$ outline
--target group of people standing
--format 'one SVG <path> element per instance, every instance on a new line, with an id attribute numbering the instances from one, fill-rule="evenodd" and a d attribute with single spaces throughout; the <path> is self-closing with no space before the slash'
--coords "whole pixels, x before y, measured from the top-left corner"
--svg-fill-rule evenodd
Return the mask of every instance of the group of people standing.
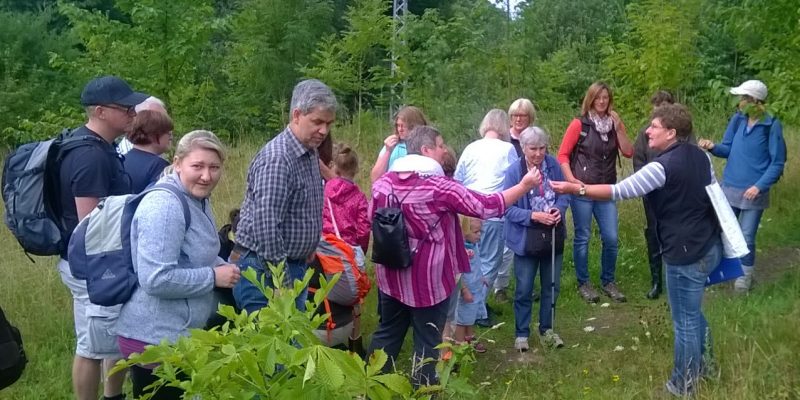
<path id="1" fill-rule="evenodd" d="M 515 350 L 528 351 L 536 275 L 540 276 L 539 338 L 546 347 L 562 347 L 564 342 L 554 329 L 555 307 L 559 293 L 566 229 L 563 218 L 571 207 L 574 225 L 573 255 L 580 296 L 592 303 L 600 298 L 589 279 L 588 245 L 592 216 L 597 221 L 603 246 L 600 282 L 602 291 L 615 301 L 626 301 L 615 280 L 618 234 L 617 200 L 644 196 L 648 213 L 648 246 L 654 286 L 648 297 L 656 298 L 662 290 L 661 258 L 666 266 L 667 288 L 675 329 L 675 366 L 666 388 L 678 396 L 691 392 L 710 363 L 708 327 L 700 310 L 705 278 L 722 257 L 718 224 L 703 187 L 714 180 L 710 161 L 701 148 L 730 159 L 723 175 L 723 188 L 741 221 L 752 254 L 744 258 L 745 278 L 736 288 L 749 288 L 754 263 L 755 233 L 771 187 L 781 175 L 786 152 L 779 121 L 765 113 L 766 88 L 750 81 L 731 91 L 742 99 L 721 143 L 698 140 L 699 147 L 691 143 L 692 125 L 690 112 L 661 95 L 648 126 L 643 131 L 647 157 L 635 174 L 617 183 L 618 156 L 639 157 L 643 152 L 632 144 L 620 117 L 613 109 L 612 89 L 598 81 L 588 89 L 579 116 L 570 123 L 556 156 L 549 154 L 550 136 L 537 125 L 533 102 L 518 98 L 506 111 L 491 109 L 480 124 L 480 139 L 468 145 L 458 159 L 420 109 L 410 106 L 401 109 L 370 173 L 372 188 L 369 201 L 354 182 L 359 163 L 354 150 L 342 144 L 333 145 L 329 135 L 339 105 L 331 89 L 318 80 L 303 80 L 293 89 L 288 126 L 257 153 L 250 164 L 230 258 L 219 258 L 220 243 L 209 200 L 223 172 L 225 148 L 213 132 L 193 131 L 180 138 L 171 164 L 160 158 L 172 141 L 172 123 L 163 104 L 133 90 L 119 78 L 105 77 L 89 82 L 81 98 L 89 119 L 78 133 L 97 136 L 108 146 L 86 148 L 66 156 L 61 174 L 64 219 L 76 224 L 105 196 L 149 190 L 132 219 L 131 238 L 134 264 L 140 283 L 131 300 L 117 309 L 103 309 L 88 302 L 85 284 L 71 277 L 65 254 L 58 267 L 73 295 L 77 344 L 72 382 L 78 399 L 95 399 L 103 360 L 111 362 L 164 340 L 173 341 L 204 325 L 216 306 L 218 289 L 231 289 L 237 307 L 251 312 L 267 306 L 267 298 L 249 281 L 240 279 L 240 271 L 251 267 L 271 284 L 269 264 L 284 263 L 287 283 L 302 279 L 313 260 L 322 233 L 333 233 L 352 246 L 361 266 L 368 250 L 371 212 L 396 203 L 403 213 L 413 259 L 408 269 L 376 264 L 379 322 L 367 352 L 382 349 L 396 361 L 409 326 L 414 332 L 414 360 L 437 359 L 448 321 L 455 326 L 455 341 L 470 342 L 477 320 L 488 317 L 485 306 L 488 293 L 504 294 L 513 261 L 514 278 Z M 131 371 L 135 398 L 155 379 L 151 366 L 135 366 Z M 433 363 L 424 363 L 413 371 L 414 384 L 423 385 L 438 381 Z M 124 372 L 109 377 L 104 387 L 105 399 L 120 399 Z M 153 183 L 173 185 L 189 204 L 189 216 L 172 192 L 149 188 Z M 126 134 L 134 149 L 119 158 L 113 141 Z M 180 389 L 163 387 L 152 398 L 179 398 Z M 297 309 L 306 309 L 305 291 L 296 300 Z M 102 324 L 119 316 L 114 325 Z"/>

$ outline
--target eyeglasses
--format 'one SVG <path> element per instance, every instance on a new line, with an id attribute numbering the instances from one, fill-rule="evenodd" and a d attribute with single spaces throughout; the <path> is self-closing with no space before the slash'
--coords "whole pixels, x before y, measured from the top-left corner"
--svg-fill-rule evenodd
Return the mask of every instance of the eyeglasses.
<path id="1" fill-rule="evenodd" d="M 128 116 L 134 116 L 136 115 L 136 111 L 134 106 L 132 106 L 128 107 L 114 104 L 109 104 L 107 105 L 102 105 L 102 107 L 113 109 L 125 112 Z"/>

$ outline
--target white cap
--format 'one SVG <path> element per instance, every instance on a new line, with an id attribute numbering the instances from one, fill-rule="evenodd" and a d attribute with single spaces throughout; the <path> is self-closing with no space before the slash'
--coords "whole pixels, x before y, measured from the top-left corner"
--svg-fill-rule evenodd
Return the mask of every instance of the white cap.
<path id="1" fill-rule="evenodd" d="M 730 89 L 730 93 L 736 95 L 746 95 L 758 100 L 762 101 L 766 99 L 768 93 L 766 85 L 762 82 L 758 80 L 748 80 L 743 83 L 739 86 Z"/>

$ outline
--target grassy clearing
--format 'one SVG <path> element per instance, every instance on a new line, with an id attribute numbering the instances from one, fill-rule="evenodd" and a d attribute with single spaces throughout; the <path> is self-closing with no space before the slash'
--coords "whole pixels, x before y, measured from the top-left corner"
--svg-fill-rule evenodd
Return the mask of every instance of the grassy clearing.
<path id="1" fill-rule="evenodd" d="M 665 297 L 655 302 L 642 297 L 649 285 L 642 228 L 643 220 L 640 201 L 629 201 L 620 204 L 620 254 L 617 271 L 620 287 L 629 297 L 629 303 L 591 306 L 580 301 L 575 290 L 576 284 L 569 245 L 565 257 L 561 294 L 557 310 L 556 329 L 566 342 L 566 348 L 555 351 L 544 351 L 533 338 L 531 351 L 522 358 L 513 351 L 513 312 L 510 304 L 494 305 L 505 324 L 496 330 L 486 332 L 484 338 L 493 340 L 488 353 L 479 356 L 474 380 L 477 398 L 496 399 L 571 398 L 609 398 L 632 399 L 664 397 L 662 388 L 672 364 L 672 329 Z M 706 313 L 713 331 L 716 353 L 721 366 L 721 378 L 702 387 L 700 399 L 785 399 L 800 398 L 800 365 L 797 361 L 800 345 L 796 330 L 800 323 L 800 234 L 800 214 L 794 212 L 800 176 L 798 160 L 791 157 L 785 175 L 773 192 L 773 205 L 765 214 L 759 234 L 759 276 L 763 281 L 748 297 L 736 297 L 723 285 L 709 291 L 706 302 Z M 55 268 L 55 259 L 39 258 L 34 265 L 28 261 L 7 229 L 0 229 L 0 300 L 10 320 L 22 329 L 30 362 L 21 381 L 0 393 L 0 399 L 71 399 L 70 368 L 74 345 L 70 296 Z M 239 206 L 249 161 L 267 138 L 263 141 L 240 144 L 231 151 L 224 178 L 214 195 L 214 210 L 220 224 L 230 209 Z M 359 179 L 362 188 L 367 188 L 367 167 L 374 159 L 383 137 L 359 134 L 343 129 L 337 136 L 361 149 L 363 167 Z M 365 332 L 373 331 L 377 321 L 374 290 L 365 309 Z M 593 237 L 590 250 L 590 270 L 593 280 L 599 277 L 599 238 Z M 383 132 L 384 125 L 373 118 L 361 123 L 364 131 Z M 794 131 L 788 136 L 789 148 L 796 148 L 799 142 Z M 594 326 L 594 332 L 583 332 L 586 326 Z M 409 335 L 406 351 L 411 348 Z"/>

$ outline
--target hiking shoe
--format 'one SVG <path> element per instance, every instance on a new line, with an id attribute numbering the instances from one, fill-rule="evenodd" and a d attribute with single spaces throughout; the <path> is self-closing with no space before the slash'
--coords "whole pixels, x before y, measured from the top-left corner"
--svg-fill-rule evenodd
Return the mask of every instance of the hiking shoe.
<path id="1" fill-rule="evenodd" d="M 614 282 L 610 282 L 602 287 L 605 294 L 609 296 L 613 300 L 616 302 L 626 302 L 627 300 L 624 294 L 620 292 L 618 288 Z"/>
<path id="2" fill-rule="evenodd" d="M 740 294 L 745 294 L 751 289 L 753 281 L 753 266 L 742 266 L 743 271 L 744 275 L 736 279 L 734 283 L 734 291 Z"/>
<path id="3" fill-rule="evenodd" d="M 524 352 L 529 350 L 528 338 L 526 337 L 517 337 L 515 340 L 514 346 L 515 350 L 520 352 Z"/>
<path id="4" fill-rule="evenodd" d="M 500 303 L 500 304 L 508 302 L 508 297 L 505 289 L 496 289 L 494 293 L 494 299 L 496 303 Z"/>
<path id="5" fill-rule="evenodd" d="M 589 282 L 586 282 L 581 285 L 578 288 L 579 293 L 582 298 L 586 301 L 590 303 L 595 303 L 599 301 L 599 295 Z"/>
<path id="6" fill-rule="evenodd" d="M 541 344 L 545 347 L 556 348 L 561 348 L 565 345 L 563 341 L 558 334 L 553 331 L 553 329 L 548 329 L 544 334 L 540 335 L 540 340 Z"/>
<path id="7" fill-rule="evenodd" d="M 483 318 L 479 319 L 476 319 L 475 324 L 476 325 L 480 327 L 487 328 L 489 328 L 493 326 L 492 321 L 488 318 Z"/>

